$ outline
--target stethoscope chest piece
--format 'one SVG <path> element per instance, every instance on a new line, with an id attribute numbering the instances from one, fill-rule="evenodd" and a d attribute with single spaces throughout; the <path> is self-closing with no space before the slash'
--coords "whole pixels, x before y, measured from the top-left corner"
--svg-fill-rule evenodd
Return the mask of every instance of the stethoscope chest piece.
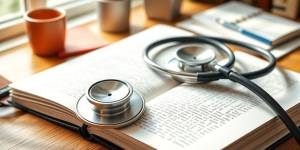
<path id="1" fill-rule="evenodd" d="M 215 52 L 212 49 L 204 48 L 198 45 L 187 45 L 189 46 L 185 46 L 181 47 L 176 51 L 175 60 L 177 60 L 178 64 L 177 66 L 183 70 L 183 71 L 190 72 L 205 72 L 209 70 L 209 63 L 210 63 L 215 60 L 216 56 Z"/>
<path id="2" fill-rule="evenodd" d="M 77 116 L 86 123 L 97 126 L 102 127 L 117 128 L 125 126 L 130 124 L 137 120 L 141 116 L 145 110 L 145 102 L 142 96 L 136 91 L 133 88 L 129 83 L 121 80 L 113 79 L 106 80 L 102 80 L 95 83 L 90 86 L 85 94 L 81 96 L 76 105 Z"/>

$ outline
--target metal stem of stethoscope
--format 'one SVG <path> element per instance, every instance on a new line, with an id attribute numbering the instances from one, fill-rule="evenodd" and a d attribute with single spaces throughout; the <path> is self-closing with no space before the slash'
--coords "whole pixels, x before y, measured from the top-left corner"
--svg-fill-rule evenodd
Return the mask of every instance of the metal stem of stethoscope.
<path id="1" fill-rule="evenodd" d="M 174 38 L 169 38 L 157 41 L 149 45 L 145 50 L 144 55 L 144 59 L 147 64 L 152 68 L 164 73 L 171 75 L 175 79 L 182 82 L 195 83 L 199 83 L 213 81 L 220 79 L 228 79 L 232 81 L 236 82 L 242 85 L 247 88 L 263 100 L 278 116 L 283 122 L 295 138 L 300 146 L 300 131 L 296 125 L 276 100 L 260 87 L 253 82 L 249 80 L 263 76 L 271 72 L 275 68 L 276 64 L 276 60 L 270 52 L 255 46 L 245 43 L 233 40 L 219 38 L 203 37 L 176 37 Z M 269 64 L 263 68 L 258 70 L 246 73 L 240 74 L 231 70 L 232 65 L 233 66 L 235 59 L 233 52 L 228 48 L 223 43 L 232 44 L 243 47 L 254 53 L 261 56 L 267 60 Z M 173 70 L 165 66 L 162 66 L 156 62 L 151 58 L 150 54 L 152 50 L 159 46 L 170 43 L 174 43 L 175 42 L 183 44 L 189 43 L 183 47 L 180 47 L 176 52 L 175 59 L 170 60 L 170 64 L 175 64 L 178 70 Z M 228 56 L 227 62 L 222 66 L 218 64 L 215 60 L 215 55 L 211 54 L 211 52 L 203 50 L 197 48 L 196 44 L 208 44 L 215 47 L 218 50 L 224 53 Z M 192 42 L 192 46 L 188 44 Z"/>

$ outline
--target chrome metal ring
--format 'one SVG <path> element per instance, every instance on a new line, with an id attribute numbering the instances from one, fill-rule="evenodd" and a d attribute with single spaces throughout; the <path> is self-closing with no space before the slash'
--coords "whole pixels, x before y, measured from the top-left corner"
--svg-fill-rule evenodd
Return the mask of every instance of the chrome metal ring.
<path id="1" fill-rule="evenodd" d="M 131 97 L 133 90 L 132 86 L 127 82 L 121 80 L 115 79 L 105 79 L 107 80 L 103 80 L 96 82 L 89 87 L 86 93 L 86 96 L 90 103 L 94 104 L 97 108 L 101 109 L 108 108 L 118 107 L 128 102 L 130 97 Z"/>
<path id="2" fill-rule="evenodd" d="M 105 80 L 102 80 L 95 83 L 90 86 L 85 94 L 82 95 L 78 101 L 76 107 L 76 113 L 79 119 L 83 121 L 87 124 L 107 128 L 117 128 L 125 126 L 133 122 L 138 119 L 142 115 L 145 110 L 145 102 L 142 96 L 136 91 L 133 88 L 129 83 L 121 80 L 115 79 L 109 79 Z"/>
<path id="3" fill-rule="evenodd" d="M 216 55 L 214 51 L 211 49 L 206 48 L 208 47 L 203 47 L 202 45 L 198 44 L 186 44 L 188 45 L 184 45 L 178 48 L 176 52 L 176 57 L 175 57 L 178 62 L 178 67 L 187 72 L 208 72 L 210 68 L 209 65 L 210 63 L 216 59 Z"/>

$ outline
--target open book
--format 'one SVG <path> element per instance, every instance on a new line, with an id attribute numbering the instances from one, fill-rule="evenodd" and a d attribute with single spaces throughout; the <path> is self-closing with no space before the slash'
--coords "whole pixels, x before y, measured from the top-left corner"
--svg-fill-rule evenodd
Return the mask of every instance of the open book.
<path id="1" fill-rule="evenodd" d="M 144 97 L 146 101 L 146 111 L 142 118 L 130 126 L 118 129 L 103 129 L 89 126 L 88 131 L 112 142 L 126 149 L 199 149 L 242 148 L 265 148 L 286 134 L 287 130 L 283 124 L 263 102 L 240 85 L 226 80 L 222 80 L 204 84 L 182 84 L 167 76 L 162 76 L 153 71 L 144 63 L 142 55 L 145 47 L 152 42 L 164 38 L 178 36 L 188 36 L 193 34 L 173 27 L 162 25 L 158 25 L 106 47 L 87 54 L 37 74 L 19 82 L 12 84 L 12 101 L 20 105 L 55 118 L 80 126 L 84 124 L 75 115 L 75 105 L 78 99 L 93 82 L 109 78 L 118 78 L 130 82 Z M 300 122 L 299 104 L 300 100 L 300 75 L 290 71 L 277 69 L 270 74 L 254 81 L 260 85 L 278 100 L 296 122 Z M 264 61 L 238 51 L 236 69 L 240 71 L 248 71 L 264 65 Z"/>

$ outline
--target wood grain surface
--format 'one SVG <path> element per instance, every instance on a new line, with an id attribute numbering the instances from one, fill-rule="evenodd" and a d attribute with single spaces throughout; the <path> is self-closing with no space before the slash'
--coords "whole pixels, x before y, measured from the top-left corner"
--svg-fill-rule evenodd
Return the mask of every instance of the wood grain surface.
<path id="1" fill-rule="evenodd" d="M 11 108 L 0 108 L 0 149 L 105 149 L 100 145 L 91 143 L 80 137 L 78 133 L 53 124 L 30 114 Z M 66 59 L 60 59 L 55 57 L 47 58 L 39 57 L 33 54 L 29 44 L 25 44 L 4 52 L 0 53 L 0 74 L 13 82 L 23 79 L 33 74 L 49 68 L 68 60 Z M 148 19 L 145 14 L 143 6 L 133 8 L 131 15 L 131 27 L 130 32 L 115 34 L 100 32 L 96 21 L 84 25 L 82 25 L 101 37 L 112 43 L 133 34 L 141 31 L 144 29 L 159 23 L 174 25 L 176 21 L 172 22 L 162 22 Z M 189 0 L 185 0 L 182 9 L 182 16 L 177 21 L 186 19 L 192 15 L 203 10 L 213 7 L 213 4 L 207 4 Z M 297 50 L 278 61 L 280 66 L 299 72 L 300 72 L 300 51 Z M 279 146 L 277 149 L 299 149 L 293 139 L 290 140 Z"/>

